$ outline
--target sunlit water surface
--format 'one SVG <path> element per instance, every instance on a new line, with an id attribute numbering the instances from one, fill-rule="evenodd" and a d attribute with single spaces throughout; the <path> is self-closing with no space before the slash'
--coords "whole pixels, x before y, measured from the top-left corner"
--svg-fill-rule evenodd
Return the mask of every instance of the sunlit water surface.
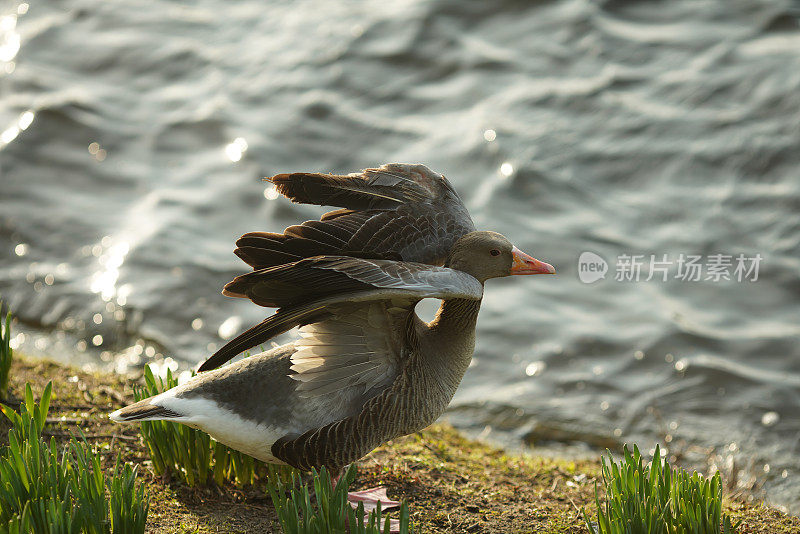
<path id="1" fill-rule="evenodd" d="M 800 33 L 797 9 L 787 2 L 421 2 L 196 2 L 79 0 L 67 3 L 0 4 L 0 292 L 19 318 L 14 344 L 24 351 L 128 372 L 150 362 L 187 369 L 266 313 L 254 305 L 219 295 L 222 285 L 246 268 L 232 253 L 234 238 L 249 230 L 276 230 L 321 213 L 318 208 L 290 205 L 260 178 L 291 170 L 350 171 L 391 161 L 423 162 L 449 176 L 469 206 L 479 227 L 503 232 L 524 250 L 557 266 L 558 276 L 490 281 L 479 320 L 476 356 L 453 403 L 450 420 L 478 435 L 512 444 L 585 443 L 596 449 L 635 441 L 646 450 L 659 441 L 687 465 L 738 473 L 739 487 L 764 487 L 771 502 L 800 513 L 800 309 Z M 681 281 L 672 265 L 666 280 L 615 281 L 615 261 L 619 255 L 762 255 L 758 280 Z M 586 250 L 610 262 L 606 278 L 587 285 L 578 279 L 578 258 Z"/>

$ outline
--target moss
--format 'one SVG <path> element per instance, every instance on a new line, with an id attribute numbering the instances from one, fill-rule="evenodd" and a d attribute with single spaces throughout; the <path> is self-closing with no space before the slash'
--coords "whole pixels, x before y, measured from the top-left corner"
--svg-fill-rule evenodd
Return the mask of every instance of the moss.
<path id="1" fill-rule="evenodd" d="M 421 532 L 514 533 L 587 533 L 580 511 L 584 505 L 593 510 L 594 483 L 600 471 L 598 462 L 547 459 L 529 455 L 510 455 L 499 449 L 467 439 L 451 427 L 437 424 L 419 433 L 394 440 L 381 447 L 362 460 L 355 489 L 385 484 L 390 497 L 408 499 L 413 521 Z M 116 452 L 121 452 L 125 460 L 143 465 L 142 474 L 152 494 L 147 532 L 162 533 L 279 532 L 273 509 L 263 487 L 239 489 L 233 486 L 202 488 L 190 488 L 175 481 L 164 480 L 154 475 L 137 427 L 111 423 L 105 415 L 132 400 L 132 381 L 119 376 L 85 372 L 51 362 L 17 357 L 11 369 L 10 393 L 20 395 L 26 381 L 32 384 L 36 396 L 50 379 L 54 386 L 49 423 L 44 432 L 65 440 L 80 427 L 101 450 L 104 468 L 111 469 Z M 735 518 L 743 519 L 741 534 L 800 532 L 800 520 L 763 505 L 734 501 L 725 505 Z M 7 440 L 7 424 L 3 420 L 0 424 L 0 444 Z"/>

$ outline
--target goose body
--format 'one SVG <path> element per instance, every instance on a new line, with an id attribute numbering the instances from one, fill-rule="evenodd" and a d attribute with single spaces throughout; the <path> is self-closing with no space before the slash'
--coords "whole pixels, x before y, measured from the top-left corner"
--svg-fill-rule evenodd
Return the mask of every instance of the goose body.
<path id="1" fill-rule="evenodd" d="M 303 470 L 324 465 L 334 471 L 358 459 L 387 440 L 423 429 L 443 414 L 470 363 L 475 344 L 475 328 L 486 279 L 513 274 L 554 273 L 554 268 L 521 252 L 499 233 L 475 231 L 466 209 L 446 178 L 420 165 L 392 164 L 347 176 L 299 173 L 272 177 L 278 191 L 294 201 L 343 207 L 279 234 L 251 233 L 238 240 L 236 253 L 254 269 L 225 286 L 225 295 L 248 298 L 259 305 L 278 308 L 277 312 L 230 342 L 202 365 L 199 374 L 185 384 L 112 413 L 110 417 L 119 423 L 166 418 L 203 430 L 222 443 L 267 462 L 288 464 Z M 298 325 L 301 339 L 221 367 L 236 355 Z M 435 320 L 427 323 L 418 318 L 413 309 L 423 297 L 443 300 Z"/>

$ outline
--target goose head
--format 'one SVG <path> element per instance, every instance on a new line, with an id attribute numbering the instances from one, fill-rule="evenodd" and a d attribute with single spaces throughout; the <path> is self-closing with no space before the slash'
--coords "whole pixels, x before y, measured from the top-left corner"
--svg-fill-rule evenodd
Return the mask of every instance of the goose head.
<path id="1" fill-rule="evenodd" d="M 473 276 L 482 283 L 491 278 L 513 275 L 548 274 L 555 274 L 555 270 L 552 265 L 538 260 L 523 252 L 516 247 L 504 236 L 498 233 L 489 231 L 476 231 L 464 235 L 454 244 L 444 266 L 465 272 Z"/>

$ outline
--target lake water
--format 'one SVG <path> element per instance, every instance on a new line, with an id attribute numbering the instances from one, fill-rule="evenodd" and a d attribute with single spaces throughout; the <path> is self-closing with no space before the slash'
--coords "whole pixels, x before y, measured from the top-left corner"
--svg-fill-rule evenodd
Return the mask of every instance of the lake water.
<path id="1" fill-rule="evenodd" d="M 556 266 L 559 275 L 489 281 L 479 323 L 475 360 L 454 401 L 450 420 L 477 435 L 515 445 L 588 444 L 595 449 L 637 441 L 644 450 L 660 442 L 686 466 L 720 470 L 739 487 L 764 491 L 770 502 L 800 514 L 800 9 L 797 3 L 754 1 L 605 2 L 582 0 L 527 2 L 279 2 L 200 0 L 185 4 L 157 0 L 78 0 L 68 3 L 0 2 L 0 294 L 19 318 L 14 343 L 23 351 L 126 372 L 149 362 L 184 368 L 203 360 L 227 338 L 264 317 L 265 309 L 220 295 L 221 286 L 247 267 L 232 254 L 234 239 L 248 230 L 278 230 L 322 212 L 278 198 L 261 177 L 296 170 L 348 172 L 387 162 L 422 162 L 448 176 L 465 200 L 479 228 L 501 231 L 523 250 Z"/>

